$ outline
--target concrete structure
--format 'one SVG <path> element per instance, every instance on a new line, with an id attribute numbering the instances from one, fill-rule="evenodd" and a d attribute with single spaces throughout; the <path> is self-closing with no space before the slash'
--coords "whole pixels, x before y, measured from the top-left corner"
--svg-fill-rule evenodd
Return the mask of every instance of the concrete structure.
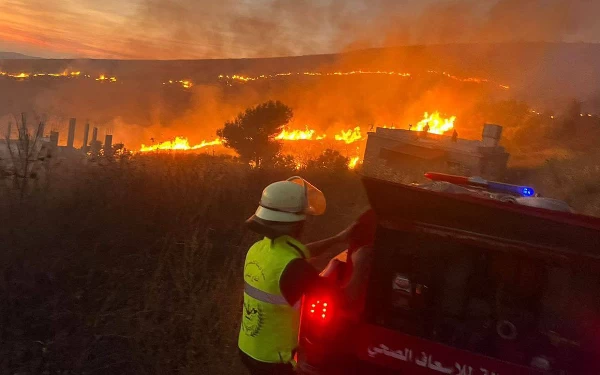
<path id="1" fill-rule="evenodd" d="M 74 140 L 76 125 L 76 119 L 72 117 L 69 121 L 69 126 L 67 142 L 67 148 L 71 148 L 71 150 L 74 146 Z"/>
<path id="2" fill-rule="evenodd" d="M 50 134 L 49 138 L 51 146 L 56 147 L 58 147 L 59 137 L 59 132 L 55 131 L 51 131 Z"/>
<path id="3" fill-rule="evenodd" d="M 488 178 L 499 178 L 506 169 L 509 155 L 499 143 L 501 138 L 502 126 L 485 123 L 481 140 L 469 140 L 445 135 L 427 134 L 414 131 L 397 129 L 377 128 L 375 132 L 369 132 L 363 166 L 364 173 L 371 176 L 402 182 L 412 182 L 407 180 L 407 176 L 411 174 L 411 179 L 430 171 Z"/>
<path id="4" fill-rule="evenodd" d="M 108 134 L 105 136 L 104 151 L 104 155 L 108 156 L 111 155 L 112 155 L 112 140 L 113 136 Z"/>
<path id="5" fill-rule="evenodd" d="M 89 122 L 87 122 L 84 128 L 84 132 L 82 149 L 84 153 L 87 152 L 88 146 L 88 141 L 90 125 Z"/>

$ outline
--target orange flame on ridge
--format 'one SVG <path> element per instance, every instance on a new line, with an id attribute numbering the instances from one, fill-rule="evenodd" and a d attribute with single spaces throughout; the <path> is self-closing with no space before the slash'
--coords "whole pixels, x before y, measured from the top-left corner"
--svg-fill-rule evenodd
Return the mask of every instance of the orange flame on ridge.
<path id="1" fill-rule="evenodd" d="M 177 136 L 172 140 L 149 146 L 142 144 L 139 151 L 141 152 L 164 151 L 183 151 L 196 150 L 211 146 L 214 146 L 222 144 L 222 140 L 218 138 L 212 141 L 207 141 L 203 140 L 200 144 L 198 144 L 191 146 L 187 138 L 185 137 Z"/>
<path id="2" fill-rule="evenodd" d="M 291 141 L 302 140 L 313 140 L 313 138 L 317 140 L 321 140 L 327 137 L 324 135 L 314 137 L 316 131 L 313 129 L 309 129 L 308 126 L 303 130 L 287 130 L 286 128 L 282 129 L 281 133 L 274 137 L 277 140 Z"/>
<path id="3" fill-rule="evenodd" d="M 445 119 L 441 117 L 439 112 L 437 111 L 431 114 L 425 112 L 423 119 L 414 127 L 410 130 L 419 131 L 424 131 L 427 125 L 428 127 L 428 132 L 435 134 L 443 134 L 448 131 L 454 128 L 454 123 L 456 119 L 456 115 Z"/>
<path id="4" fill-rule="evenodd" d="M 343 130 L 339 133 L 335 135 L 335 140 L 339 141 L 343 141 L 347 144 L 350 144 L 357 141 L 362 139 L 361 128 L 358 126 L 353 129 L 345 130 Z"/>

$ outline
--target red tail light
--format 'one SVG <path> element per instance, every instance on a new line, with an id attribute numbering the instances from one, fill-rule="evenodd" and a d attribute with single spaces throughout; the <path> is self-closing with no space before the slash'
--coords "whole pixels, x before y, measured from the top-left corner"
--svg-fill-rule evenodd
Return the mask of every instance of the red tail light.
<path id="1" fill-rule="evenodd" d="M 308 339 L 313 343 L 331 339 L 331 335 L 335 335 L 335 331 L 337 324 L 334 320 L 334 308 L 335 304 L 332 298 L 325 295 L 305 295 L 303 302 L 301 316 L 300 334 L 303 338 Z"/>
<path id="2" fill-rule="evenodd" d="M 332 319 L 333 313 L 333 305 L 331 299 L 326 297 L 307 297 L 305 301 L 305 315 L 309 320 L 318 322 L 323 323 L 327 323 Z"/>

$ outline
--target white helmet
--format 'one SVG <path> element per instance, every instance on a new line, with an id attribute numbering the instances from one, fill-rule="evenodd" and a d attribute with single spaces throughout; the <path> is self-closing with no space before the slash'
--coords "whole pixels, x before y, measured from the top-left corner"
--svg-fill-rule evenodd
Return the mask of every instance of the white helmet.
<path id="1" fill-rule="evenodd" d="M 326 202 L 323 193 L 312 185 L 300 177 L 293 177 L 285 181 L 281 181 L 273 183 L 266 187 L 263 191 L 259 206 L 255 213 L 256 217 L 263 220 L 277 222 L 297 222 L 305 220 L 307 215 L 320 215 L 325 212 Z"/>

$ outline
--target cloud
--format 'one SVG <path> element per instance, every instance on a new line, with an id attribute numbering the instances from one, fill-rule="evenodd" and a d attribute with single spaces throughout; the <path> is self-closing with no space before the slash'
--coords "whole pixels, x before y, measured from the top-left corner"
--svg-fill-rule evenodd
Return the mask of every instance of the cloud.
<path id="1" fill-rule="evenodd" d="M 23 46 L 23 50 L 36 50 L 43 55 L 107 58 L 132 58 L 165 59 L 275 56 L 334 52 L 354 47 L 397 45 L 402 44 L 517 41 L 577 41 L 600 42 L 600 28 L 595 21 L 595 15 L 600 14 L 600 3 L 583 0 L 447 0 L 443 1 L 421 0 L 222 0 L 218 2 L 206 0 L 138 0 L 127 2 L 120 1 L 72 0 L 4 0 L 0 5 L 0 40 L 5 45 Z"/>

